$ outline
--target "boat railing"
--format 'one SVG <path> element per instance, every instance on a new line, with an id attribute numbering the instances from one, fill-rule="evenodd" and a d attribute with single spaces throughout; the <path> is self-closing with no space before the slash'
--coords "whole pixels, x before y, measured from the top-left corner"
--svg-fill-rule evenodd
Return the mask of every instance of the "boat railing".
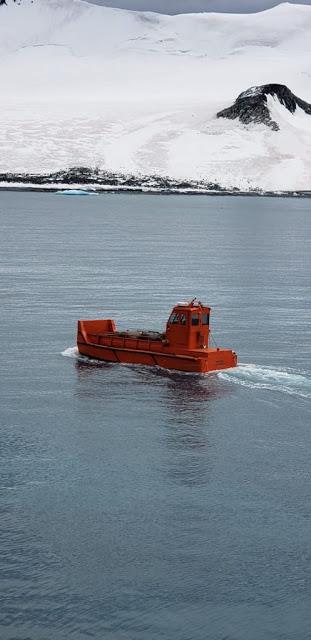
<path id="1" fill-rule="evenodd" d="M 144 350 L 152 351 L 152 346 L 159 342 L 163 343 L 165 339 L 165 334 L 160 334 L 154 335 L 154 337 L 137 333 L 135 336 L 133 334 L 124 332 L 108 332 L 102 335 L 98 334 L 89 334 L 89 341 L 100 346 L 110 346 L 114 348 L 141 350 L 142 345 Z"/>

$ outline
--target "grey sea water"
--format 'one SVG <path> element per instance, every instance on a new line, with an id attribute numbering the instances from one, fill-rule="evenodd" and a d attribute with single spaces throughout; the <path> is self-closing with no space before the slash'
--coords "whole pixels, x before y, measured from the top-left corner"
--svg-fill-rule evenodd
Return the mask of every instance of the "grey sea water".
<path id="1" fill-rule="evenodd" d="M 1 343 L 0 512 L 0 640 L 103 640 L 305 640 L 311 637 L 311 401 L 310 200 L 255 198 L 111 195 L 84 198 L 45 194 L 0 192 Z M 213 306 L 212 326 L 215 342 L 239 352 L 239 369 L 203 377 L 149 368 L 101 364 L 78 359 L 74 349 L 76 320 L 81 317 L 114 317 L 120 327 L 162 328 L 173 303 L 196 296 Z"/>

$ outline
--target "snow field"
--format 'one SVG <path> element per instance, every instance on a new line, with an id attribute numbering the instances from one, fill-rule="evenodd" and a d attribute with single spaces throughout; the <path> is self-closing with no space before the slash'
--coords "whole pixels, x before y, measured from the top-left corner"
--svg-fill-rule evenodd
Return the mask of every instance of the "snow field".
<path id="1" fill-rule="evenodd" d="M 8 0 L 8 5 L 0 8 L 0 68 L 2 92 L 0 135 L 0 172 L 48 172 L 79 165 L 132 173 L 167 175 L 178 178 L 201 179 L 218 182 L 225 187 L 254 188 L 281 190 L 311 189 L 311 118 L 299 110 L 293 115 L 272 98 L 269 102 L 272 116 L 280 125 L 280 132 L 273 132 L 263 125 L 245 127 L 238 122 L 216 118 L 217 111 L 231 104 L 238 94 L 252 86 L 272 82 L 285 84 L 297 95 L 311 103 L 310 45 L 311 41 L 311 6 L 285 4 L 258 14 L 239 15 L 225 14 L 201 14 L 170 16 L 110 9 L 78 0 L 26 0 L 19 5 Z"/>

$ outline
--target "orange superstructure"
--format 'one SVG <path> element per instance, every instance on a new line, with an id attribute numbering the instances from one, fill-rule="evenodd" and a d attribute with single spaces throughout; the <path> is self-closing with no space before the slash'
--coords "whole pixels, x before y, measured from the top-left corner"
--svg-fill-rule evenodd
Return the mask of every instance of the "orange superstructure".
<path id="1" fill-rule="evenodd" d="M 80 354 L 93 358 L 111 362 L 116 362 L 156 366 L 189 372 L 204 373 L 211 371 L 229 368 L 237 366 L 237 355 L 233 350 L 209 347 L 210 319 L 211 308 L 194 299 L 189 303 L 179 303 L 173 308 L 166 325 L 165 333 L 160 333 L 152 331 L 117 331 L 115 323 L 112 319 L 92 320 L 78 320 L 78 326 L 77 343 Z"/>

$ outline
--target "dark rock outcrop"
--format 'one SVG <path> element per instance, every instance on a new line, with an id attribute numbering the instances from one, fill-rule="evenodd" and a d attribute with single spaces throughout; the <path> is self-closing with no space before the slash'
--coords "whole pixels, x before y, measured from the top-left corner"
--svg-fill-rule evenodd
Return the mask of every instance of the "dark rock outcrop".
<path id="1" fill-rule="evenodd" d="M 0 0 L 0 6 L 2 5 L 6 5 L 8 4 L 8 0 Z M 22 0 L 11 0 L 15 3 L 19 5 L 22 3 Z M 33 2 L 33 0 L 30 1 Z"/>
<path id="2" fill-rule="evenodd" d="M 71 185 L 85 187 L 90 186 L 99 191 L 104 190 L 164 193 L 177 193 L 182 192 L 191 193 L 220 192 L 226 193 L 227 189 L 216 183 L 207 181 L 185 180 L 180 180 L 164 176 L 150 175 L 136 175 L 119 173 L 85 167 L 71 167 L 71 168 L 47 174 L 13 173 L 0 173 L 0 184 L 9 186 L 16 184 L 28 187 L 40 188 L 42 186 L 53 185 L 52 188 L 56 190 L 65 186 Z M 238 190 L 233 188 L 230 193 Z"/>
<path id="3" fill-rule="evenodd" d="M 47 174 L 15 173 L 0 173 L 0 190 L 13 190 L 48 191 L 53 192 L 71 187 L 85 189 L 98 192 L 154 193 L 159 194 L 195 194 L 224 195 L 271 196 L 306 197 L 311 198 L 311 191 L 265 191 L 256 187 L 242 191 L 237 187 L 228 188 L 216 183 L 205 180 L 179 180 L 166 176 L 125 174 L 86 167 L 74 167 L 67 169 Z"/>
<path id="4" fill-rule="evenodd" d="M 285 85 L 277 84 L 266 84 L 264 85 L 252 87 L 240 94 L 232 106 L 217 113 L 218 118 L 222 117 L 232 119 L 238 119 L 244 124 L 264 124 L 275 131 L 279 130 L 279 125 L 272 118 L 268 106 L 267 95 L 275 96 L 283 106 L 284 106 L 293 114 L 298 106 L 306 113 L 311 115 L 311 104 L 294 95 Z"/>

